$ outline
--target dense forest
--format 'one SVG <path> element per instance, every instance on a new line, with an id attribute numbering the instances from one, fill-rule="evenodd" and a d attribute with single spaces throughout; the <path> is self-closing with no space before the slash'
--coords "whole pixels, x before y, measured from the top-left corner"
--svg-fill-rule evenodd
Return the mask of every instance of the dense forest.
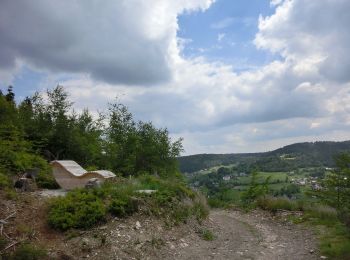
<path id="1" fill-rule="evenodd" d="M 49 170 L 47 162 L 53 160 L 74 160 L 88 169 L 102 168 L 110 170 L 122 176 L 137 175 L 145 173 L 155 174 L 159 176 L 177 175 L 178 167 L 176 158 L 182 150 L 181 139 L 174 141 L 170 139 L 167 129 L 159 129 L 149 122 L 136 122 L 127 107 L 117 102 L 109 105 L 107 111 L 95 117 L 86 109 L 78 114 L 72 107 L 73 103 L 69 99 L 69 95 L 61 85 L 44 93 L 37 93 L 18 102 L 11 86 L 5 91 L 0 91 L 0 174 L 4 175 L 19 174 L 27 169 L 38 168 L 44 172 Z"/>
<path id="2" fill-rule="evenodd" d="M 234 154 L 202 154 L 179 157 L 180 168 L 182 172 L 189 173 L 219 165 L 237 164 L 244 171 L 249 171 L 252 169 L 257 168 L 263 171 L 289 171 L 307 167 L 335 167 L 334 156 L 342 152 L 350 151 L 350 141 L 338 142 L 325 142 L 313 142 L 299 143 L 286 146 L 270 152 L 260 153 Z"/>

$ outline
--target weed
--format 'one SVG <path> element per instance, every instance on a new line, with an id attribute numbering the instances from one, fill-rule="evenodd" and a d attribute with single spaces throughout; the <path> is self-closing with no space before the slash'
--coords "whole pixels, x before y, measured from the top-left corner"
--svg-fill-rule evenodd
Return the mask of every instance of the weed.
<path id="1" fill-rule="evenodd" d="M 214 240 L 215 236 L 214 235 L 210 230 L 206 229 L 202 229 L 200 232 L 200 236 L 203 237 L 201 238 L 207 241 L 211 241 Z"/>
<path id="2" fill-rule="evenodd" d="M 165 243 L 163 239 L 155 237 L 152 237 L 151 241 L 151 245 L 156 248 L 158 249 L 163 246 L 165 245 Z"/>

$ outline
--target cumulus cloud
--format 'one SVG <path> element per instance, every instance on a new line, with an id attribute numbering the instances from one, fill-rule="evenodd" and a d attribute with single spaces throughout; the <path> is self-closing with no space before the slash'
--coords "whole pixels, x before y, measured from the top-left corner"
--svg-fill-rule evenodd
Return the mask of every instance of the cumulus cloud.
<path id="1" fill-rule="evenodd" d="M 7 70 L 14 67 L 16 59 L 20 59 L 40 69 L 45 69 L 55 72 L 68 72 L 87 73 L 93 78 L 110 83 L 137 84 L 151 85 L 171 79 L 174 60 L 178 54 L 176 42 L 177 16 L 182 12 L 208 8 L 213 0 L 172 1 L 158 0 L 147 1 L 127 0 L 116 1 L 108 0 L 102 2 L 93 0 L 81 1 L 60 1 L 50 2 L 43 0 L 32 2 L 21 0 L 17 1 L 3 0 L 0 4 L 0 69 Z"/>
<path id="2" fill-rule="evenodd" d="M 316 1 L 294 0 L 287 0 L 277 7 L 275 14 L 269 17 L 260 17 L 259 28 L 259 32 L 254 40 L 257 47 L 280 53 L 284 58 L 294 60 L 296 66 L 301 66 L 305 63 L 309 66 L 315 69 L 325 78 L 339 82 L 346 82 L 350 80 L 350 47 L 348 43 L 350 42 L 350 32 L 347 25 L 350 24 L 350 17 L 348 13 L 350 9 L 350 2 L 346 0 L 326 0 Z"/>
<path id="3" fill-rule="evenodd" d="M 61 82 L 70 92 L 78 108 L 88 105 L 92 110 L 102 109 L 106 101 L 112 101 L 115 96 L 130 107 L 137 119 L 150 120 L 160 127 L 168 127 L 174 137 L 184 136 L 187 153 L 208 152 L 232 152 L 265 151 L 293 142 L 315 140 L 340 140 L 350 138 L 348 128 L 350 124 L 350 46 L 349 16 L 350 2 L 346 0 L 325 0 L 315 1 L 299 0 L 271 1 L 272 5 L 276 6 L 275 13 L 266 17 L 260 17 L 258 31 L 254 40 L 256 47 L 266 51 L 276 53 L 280 58 L 266 65 L 242 72 L 235 72 L 231 65 L 209 61 L 204 57 L 184 58 L 181 54 L 187 40 L 179 39 L 176 34 L 178 28 L 177 17 L 181 12 L 206 9 L 211 4 L 210 0 L 178 1 L 132 1 L 103 2 L 108 6 L 92 8 L 93 1 L 87 1 L 86 9 L 95 11 L 89 13 L 70 2 L 60 1 L 59 5 L 68 5 L 72 8 L 64 15 L 57 11 L 46 15 L 46 11 L 53 7 L 47 2 L 39 0 L 41 4 L 28 6 L 28 12 L 36 15 L 19 18 L 20 24 L 27 23 L 32 26 L 14 26 L 14 32 L 6 32 L 0 42 L 0 67 L 10 67 L 18 57 L 38 67 L 46 67 L 52 70 L 80 72 L 87 74 Z M 231 25 L 233 21 L 225 19 L 211 26 L 218 29 Z M 5 18 L 0 7 L 0 32 L 3 36 Z M 41 28 L 39 21 L 45 18 L 49 26 Z M 14 6 L 13 1 L 2 1 L 0 5 Z M 91 19 L 102 12 L 106 18 Z M 162 82 L 150 88 L 146 85 Z"/>

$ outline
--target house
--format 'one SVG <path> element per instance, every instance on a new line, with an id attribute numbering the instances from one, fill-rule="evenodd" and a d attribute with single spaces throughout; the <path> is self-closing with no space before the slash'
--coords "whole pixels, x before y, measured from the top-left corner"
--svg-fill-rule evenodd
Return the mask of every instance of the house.
<path id="1" fill-rule="evenodd" d="M 231 176 L 229 175 L 225 176 L 223 176 L 223 180 L 225 181 L 229 181 L 231 178 Z"/>
<path id="2" fill-rule="evenodd" d="M 52 167 L 54 176 L 56 180 L 60 187 L 66 190 L 70 190 L 76 188 L 81 188 L 85 186 L 91 178 L 96 178 L 103 182 L 103 181 L 107 179 L 114 178 L 115 174 L 109 171 L 104 170 L 92 171 L 89 172 L 84 169 L 78 164 L 74 161 L 68 160 L 55 160 L 50 163 Z"/>

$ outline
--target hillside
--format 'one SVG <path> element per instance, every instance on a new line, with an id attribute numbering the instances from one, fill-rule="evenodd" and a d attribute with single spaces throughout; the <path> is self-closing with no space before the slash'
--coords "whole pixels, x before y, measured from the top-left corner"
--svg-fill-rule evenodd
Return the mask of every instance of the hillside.
<path id="1" fill-rule="evenodd" d="M 178 157 L 181 172 L 185 173 L 189 173 L 219 165 L 223 165 L 236 164 L 247 170 L 253 167 L 257 167 L 264 171 L 288 171 L 306 167 L 318 167 L 322 166 L 329 167 L 334 167 L 334 162 L 333 157 L 341 152 L 350 151 L 350 141 L 337 142 L 326 141 L 322 142 L 309 142 L 292 144 L 269 152 L 259 153 L 248 153 L 226 154 L 202 154 Z"/>

